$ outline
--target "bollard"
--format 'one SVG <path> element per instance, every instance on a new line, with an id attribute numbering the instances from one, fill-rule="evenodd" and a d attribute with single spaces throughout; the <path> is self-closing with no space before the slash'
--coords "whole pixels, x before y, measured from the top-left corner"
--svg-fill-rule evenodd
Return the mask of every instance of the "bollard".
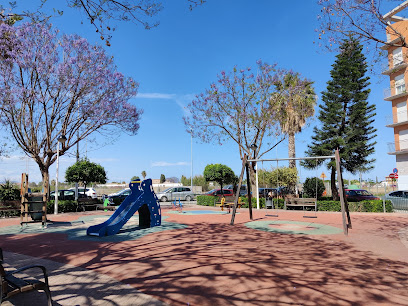
<path id="1" fill-rule="evenodd" d="M 385 191 L 383 199 L 383 210 L 385 214 L 386 211 L 385 204 L 386 190 L 386 183 L 385 186 Z"/>

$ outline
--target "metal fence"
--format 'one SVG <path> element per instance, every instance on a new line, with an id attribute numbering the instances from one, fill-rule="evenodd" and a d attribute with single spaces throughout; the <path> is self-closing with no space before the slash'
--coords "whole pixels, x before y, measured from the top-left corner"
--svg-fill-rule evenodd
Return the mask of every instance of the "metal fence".
<path id="1" fill-rule="evenodd" d="M 389 200 L 393 203 L 392 204 L 394 211 L 399 212 L 408 212 L 408 198 L 398 197 L 394 197 L 386 195 L 385 198 L 385 200 Z"/>

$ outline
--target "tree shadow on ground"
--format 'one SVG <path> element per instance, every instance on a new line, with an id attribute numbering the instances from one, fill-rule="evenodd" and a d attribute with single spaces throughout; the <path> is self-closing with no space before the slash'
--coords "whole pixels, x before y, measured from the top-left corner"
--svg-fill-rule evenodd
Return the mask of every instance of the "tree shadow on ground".
<path id="1" fill-rule="evenodd" d="M 408 299 L 408 272 L 407 263 L 378 257 L 373 253 L 361 250 L 350 243 L 332 240 L 329 236 L 321 236 L 317 239 L 312 236 L 279 234 L 254 230 L 241 225 L 199 223 L 184 229 L 153 233 L 135 241 L 117 242 L 87 242 L 61 239 L 62 234 L 46 234 L 26 236 L 3 236 L 0 245 L 7 250 L 23 254 L 45 258 L 82 267 L 98 273 L 108 275 L 172 305 L 245 305 L 288 304 L 321 305 L 370 305 L 380 303 L 390 305 L 408 305 Z"/>

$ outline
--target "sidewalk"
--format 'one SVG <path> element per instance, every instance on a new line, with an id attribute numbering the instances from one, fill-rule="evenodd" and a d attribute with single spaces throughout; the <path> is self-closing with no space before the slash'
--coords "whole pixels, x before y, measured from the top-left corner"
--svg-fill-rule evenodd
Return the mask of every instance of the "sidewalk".
<path id="1" fill-rule="evenodd" d="M 120 282 L 108 276 L 96 273 L 89 270 L 55 262 L 50 260 L 32 257 L 4 251 L 4 259 L 6 263 L 12 263 L 13 268 L 20 267 L 32 264 L 37 264 L 46 266 L 49 276 L 49 281 L 52 295 L 53 305 L 105 305 L 143 305 L 164 306 L 166 304 L 150 296 L 140 292 L 129 285 Z M 47 300 L 44 291 L 32 292 L 17 295 L 8 301 L 2 303 L 1 306 L 9 306 L 14 305 L 18 306 L 47 305 Z"/>

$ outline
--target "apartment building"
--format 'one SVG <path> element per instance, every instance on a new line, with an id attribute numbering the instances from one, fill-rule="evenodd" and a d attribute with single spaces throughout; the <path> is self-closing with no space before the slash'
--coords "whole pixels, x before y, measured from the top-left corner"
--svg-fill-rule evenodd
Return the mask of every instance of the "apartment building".
<path id="1" fill-rule="evenodd" d="M 408 190 L 408 110 L 407 106 L 408 96 L 407 88 L 408 76 L 408 49 L 387 44 L 380 48 L 388 52 L 388 66 L 382 73 L 389 76 L 390 80 L 390 87 L 385 90 L 384 95 L 384 100 L 390 101 L 392 109 L 392 116 L 387 119 L 387 127 L 393 128 L 394 132 L 394 142 L 388 143 L 388 154 L 396 156 L 396 166 L 398 170 L 398 188 Z M 408 7 L 408 1 L 405 2 L 390 12 L 383 16 L 402 36 L 408 39 L 408 19 L 396 16 L 395 14 Z M 391 44 L 397 44 L 401 41 L 401 37 L 394 35 L 389 26 L 386 31 L 387 37 L 387 42 Z"/>

